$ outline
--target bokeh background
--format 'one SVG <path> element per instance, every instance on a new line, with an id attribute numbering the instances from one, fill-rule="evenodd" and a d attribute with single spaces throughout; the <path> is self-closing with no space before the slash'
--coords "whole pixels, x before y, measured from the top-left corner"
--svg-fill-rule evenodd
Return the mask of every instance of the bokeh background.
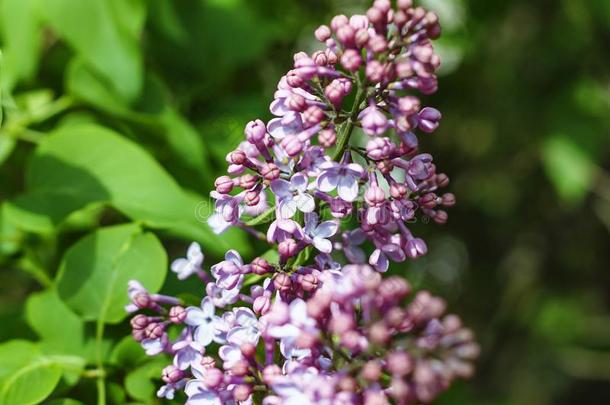
<path id="1" fill-rule="evenodd" d="M 422 140 L 423 146 L 452 180 L 450 189 L 459 198 L 446 226 L 416 224 L 416 232 L 429 241 L 430 255 L 402 266 L 400 271 L 416 286 L 446 297 L 451 307 L 475 330 L 483 349 L 474 380 L 457 384 L 440 398 L 439 404 L 499 405 L 610 404 L 610 0 L 421 0 L 439 14 L 445 32 L 437 44 L 443 62 L 438 93 L 424 100 L 444 113 L 440 130 Z M 51 285 L 66 249 L 101 226 L 146 219 L 103 197 L 58 214 L 52 194 L 30 199 L 36 182 L 25 176 L 40 140 L 57 129 L 94 122 L 137 144 L 159 163 L 187 195 L 206 196 L 216 175 L 224 170 L 224 155 L 241 139 L 246 121 L 258 117 L 269 119 L 268 105 L 279 77 L 290 67 L 292 52 L 315 49 L 312 31 L 335 14 L 362 12 L 369 3 L 361 1 L 293 0 L 0 0 L 1 74 L 3 119 L 0 143 L 0 342 L 18 338 L 34 341 L 44 336 L 23 307 L 32 295 Z M 109 402 L 148 402 L 158 364 L 148 368 L 133 363 L 111 370 Z M 193 228 L 195 221 L 186 227 L 156 231 L 171 259 L 179 256 L 192 238 L 208 246 L 207 264 L 220 257 L 216 239 Z M 93 382 L 57 388 L 51 398 L 71 397 L 90 404 L 95 400 Z M 106 328 L 107 350 L 129 332 L 124 323 Z M 63 176 L 48 182 L 48 188 L 86 187 L 86 183 Z M 251 256 L 258 246 L 240 236 L 229 235 L 227 240 Z M 200 286 L 193 283 L 178 285 L 170 274 L 165 290 L 200 293 Z M 151 194 L 150 206 L 171 189 Z M 141 170 L 127 165 L 110 174 L 120 177 L 123 170 Z M 113 163 L 114 152 L 97 157 Z M 94 334 L 85 324 L 85 341 Z M 96 150 L 97 142 L 90 142 L 85 149 Z M 52 220 L 40 223 L 40 215 Z"/>

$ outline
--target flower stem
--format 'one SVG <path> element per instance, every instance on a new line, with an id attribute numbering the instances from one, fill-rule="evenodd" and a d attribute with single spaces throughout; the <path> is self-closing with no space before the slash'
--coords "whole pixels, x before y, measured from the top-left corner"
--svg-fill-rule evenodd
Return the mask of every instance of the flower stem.
<path id="1" fill-rule="evenodd" d="M 96 364 L 97 368 L 100 372 L 97 378 L 96 384 L 97 388 L 98 399 L 97 404 L 100 405 L 106 405 L 105 371 L 103 365 L 103 356 L 102 349 L 104 329 L 104 324 L 102 320 L 98 320 L 96 326 Z"/>
<path id="2" fill-rule="evenodd" d="M 333 160 L 336 161 L 342 157 L 347 147 L 354 127 L 354 123 L 357 119 L 360 110 L 360 106 L 365 96 L 364 85 L 358 76 L 356 76 L 356 81 L 357 93 L 349 116 L 341 128 L 341 132 L 338 138 L 337 146 L 333 155 Z"/>

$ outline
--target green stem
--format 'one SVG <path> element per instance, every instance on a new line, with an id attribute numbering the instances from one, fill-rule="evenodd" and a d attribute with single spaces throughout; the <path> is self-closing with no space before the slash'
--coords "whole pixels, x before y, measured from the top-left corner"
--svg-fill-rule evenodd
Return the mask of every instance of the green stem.
<path id="1" fill-rule="evenodd" d="M 360 111 L 360 107 L 365 95 L 364 86 L 360 79 L 357 76 L 357 84 L 356 82 L 357 92 L 350 114 L 345 123 L 341 128 L 340 134 L 339 134 L 336 148 L 332 158 L 336 161 L 341 158 L 347 147 L 354 127 L 354 125 Z"/>
<path id="2" fill-rule="evenodd" d="M 98 400 L 98 405 L 106 405 L 106 397 L 105 378 L 106 374 L 104 369 L 102 348 L 103 341 L 104 329 L 104 325 L 103 321 L 98 320 L 96 324 L 96 365 L 99 372 L 96 383 L 97 388 Z"/>

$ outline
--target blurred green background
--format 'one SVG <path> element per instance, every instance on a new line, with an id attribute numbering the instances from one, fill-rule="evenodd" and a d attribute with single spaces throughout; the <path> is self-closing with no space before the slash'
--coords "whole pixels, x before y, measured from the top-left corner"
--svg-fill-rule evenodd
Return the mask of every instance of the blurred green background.
<path id="1" fill-rule="evenodd" d="M 129 222 L 154 240 L 147 254 L 167 260 L 155 244 L 160 240 L 170 260 L 180 255 L 190 239 L 202 242 L 210 265 L 228 245 L 237 246 L 249 258 L 258 247 L 236 231 L 218 241 L 194 215 L 193 204 L 205 200 L 215 177 L 225 169 L 224 155 L 239 142 L 248 119 L 271 118 L 267 108 L 279 78 L 290 66 L 294 51 L 315 49 L 312 31 L 335 14 L 364 12 L 369 2 L 328 0 L 0 0 L 2 114 L 0 143 L 0 342 L 18 338 L 38 343 L 24 351 L 74 355 L 83 370 L 106 364 L 108 403 L 150 402 L 161 363 L 146 362 L 129 341 L 120 339 L 130 332 L 120 315 L 101 317 L 87 300 L 87 291 L 72 291 L 80 271 L 85 271 L 102 249 L 68 248 L 87 235 L 103 245 L 102 228 Z M 415 231 L 429 241 L 430 255 L 406 266 L 403 273 L 418 288 L 427 288 L 449 300 L 452 309 L 474 328 L 483 349 L 474 380 L 457 384 L 439 399 L 441 404 L 609 404 L 610 396 L 610 0 L 429 0 L 419 2 L 438 12 L 445 32 L 437 47 L 443 61 L 439 92 L 422 100 L 444 112 L 440 129 L 421 142 L 452 180 L 450 187 L 459 200 L 446 226 L 416 225 Z M 70 378 L 63 368 L 64 378 L 58 385 L 59 375 L 36 398 L 74 398 L 88 404 L 95 401 L 95 375 Z M 15 347 L 0 344 L 0 403 L 9 403 L 17 388 L 7 389 L 6 374 L 15 366 L 3 357 Z M 35 316 L 46 298 L 68 313 L 53 321 Z M 201 294 L 196 282 L 178 285 L 170 274 L 164 289 Z M 110 300 L 124 295 L 124 288 L 108 286 Z M 160 286 L 167 266 L 161 266 L 151 283 Z M 72 332 L 80 337 L 63 345 L 56 343 Z M 55 289 L 69 307 L 56 300 Z"/>

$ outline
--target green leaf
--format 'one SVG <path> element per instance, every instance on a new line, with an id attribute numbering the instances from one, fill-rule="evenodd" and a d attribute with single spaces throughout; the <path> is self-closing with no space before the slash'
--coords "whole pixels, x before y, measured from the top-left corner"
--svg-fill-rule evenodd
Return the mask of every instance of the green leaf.
<path id="1" fill-rule="evenodd" d="M 4 89 L 11 90 L 18 81 L 23 79 L 28 80 L 32 78 L 38 66 L 38 55 L 42 39 L 39 19 L 34 11 L 34 7 L 37 0 L 3 0 L 0 4 L 0 29 L 3 41 L 3 62 L 1 80 Z"/>
<path id="2" fill-rule="evenodd" d="M 209 183 L 213 181 L 207 149 L 201 136 L 193 126 L 168 103 L 167 91 L 159 79 L 151 75 L 146 77 L 143 101 L 151 102 L 158 105 L 150 106 L 138 105 L 149 109 L 145 111 L 136 111 L 118 97 L 103 81 L 100 77 L 81 60 L 77 59 L 69 65 L 66 82 L 68 90 L 74 97 L 92 105 L 101 110 L 113 115 L 146 127 L 147 131 L 157 136 L 163 137 L 168 146 L 179 160 L 179 164 L 189 169 L 199 177 Z"/>
<path id="3" fill-rule="evenodd" d="M 262 224 L 264 224 L 270 222 L 274 219 L 275 211 L 275 207 L 272 207 L 258 216 L 246 222 L 247 227 L 248 226 L 256 226 Z"/>
<path id="4" fill-rule="evenodd" d="M 42 349 L 49 353 L 81 354 L 83 349 L 83 344 L 84 322 L 61 301 L 56 292 L 52 290 L 42 292 L 33 294 L 28 298 L 26 305 L 26 316 L 29 324 L 40 337 Z"/>
<path id="5" fill-rule="evenodd" d="M 103 202 L 115 208 L 133 220 L 142 221 L 149 227 L 163 229 L 176 236 L 197 241 L 213 252 L 221 254 L 237 244 L 245 246 L 244 254 L 250 252 L 244 236 L 233 232 L 221 238 L 214 234 L 205 221 L 208 215 L 213 211 L 206 198 L 186 193 L 149 154 L 136 144 L 105 128 L 90 124 L 75 124 L 60 128 L 42 141 L 30 162 L 26 175 L 27 193 L 6 204 L 9 216 L 20 228 L 39 233 L 50 232 L 71 213 L 90 204 Z"/>
<path id="6" fill-rule="evenodd" d="M 131 335 L 123 338 L 114 348 L 110 357 L 110 362 L 115 365 L 125 368 L 130 368 L 148 358 L 141 346 L 135 341 Z"/>
<path id="7" fill-rule="evenodd" d="M 86 320 L 96 320 L 107 323 L 118 323 L 126 317 L 125 306 L 128 302 L 127 291 L 127 283 L 131 280 L 139 280 L 150 292 L 156 292 L 161 288 L 166 274 L 167 264 L 167 257 L 159 240 L 151 232 L 143 232 L 139 225 L 128 224 L 112 227 L 102 228 L 80 240 L 67 251 L 63 258 L 57 278 L 57 286 L 60 298 Z"/>
<path id="8" fill-rule="evenodd" d="M 564 200 L 573 203 L 581 201 L 590 189 L 597 171 L 596 167 L 587 154 L 577 146 L 569 138 L 562 136 L 553 136 L 545 141 L 542 147 L 542 156 L 547 174 L 553 183 L 557 191 Z"/>
<path id="9" fill-rule="evenodd" d="M 157 359 L 146 364 L 136 369 L 128 374 L 125 380 L 125 387 L 128 394 L 136 400 L 147 401 L 152 397 L 154 397 L 157 390 L 158 389 L 157 384 L 152 381 L 154 379 L 156 380 L 160 378 L 162 370 L 166 363 L 163 359 Z"/>
<path id="10" fill-rule="evenodd" d="M 63 371 L 70 371 L 80 373 L 84 364 L 83 359 L 73 356 L 51 356 L 43 355 L 37 345 L 27 341 L 13 340 L 0 345 L 0 392 L 0 405 L 12 405 L 17 404 L 24 405 L 40 403 L 53 392 L 61 377 Z"/>
<path id="11" fill-rule="evenodd" d="M 9 158 L 13 151 L 16 145 L 16 140 L 8 135 L 4 132 L 0 130 L 0 168 L 4 162 Z"/>
<path id="12" fill-rule="evenodd" d="M 72 46 L 78 54 L 100 73 L 104 75 L 105 79 L 111 84 L 112 88 L 126 100 L 131 101 L 135 100 L 139 94 L 142 86 L 142 74 L 143 68 L 142 57 L 139 50 L 138 36 L 142 18 L 143 8 L 138 6 L 132 7 L 132 0 L 129 6 L 121 6 L 115 1 L 111 2 L 104 0 L 41 0 L 39 4 L 39 11 L 43 17 L 52 27 L 57 34 Z M 128 8 L 137 15 L 118 16 Z"/>

